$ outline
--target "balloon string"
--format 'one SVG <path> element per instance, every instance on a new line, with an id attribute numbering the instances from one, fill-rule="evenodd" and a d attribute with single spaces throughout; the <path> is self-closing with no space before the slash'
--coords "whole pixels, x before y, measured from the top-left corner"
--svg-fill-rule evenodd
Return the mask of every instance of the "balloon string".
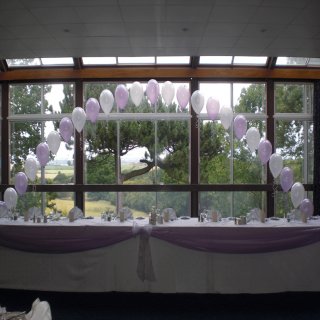
<path id="1" fill-rule="evenodd" d="M 273 179 L 273 186 L 272 187 L 273 191 L 272 195 L 275 199 L 278 191 L 278 184 L 277 186 L 276 181 L 277 180 Z"/>
<path id="2" fill-rule="evenodd" d="M 286 192 L 285 195 L 285 199 L 286 197 L 285 202 L 285 209 L 284 218 L 286 218 L 288 213 L 289 213 L 289 206 L 290 208 L 289 203 L 289 192 Z"/>
<path id="3" fill-rule="evenodd" d="M 83 136 L 81 132 L 79 135 L 80 136 L 79 141 L 79 147 L 81 154 L 83 151 Z"/>

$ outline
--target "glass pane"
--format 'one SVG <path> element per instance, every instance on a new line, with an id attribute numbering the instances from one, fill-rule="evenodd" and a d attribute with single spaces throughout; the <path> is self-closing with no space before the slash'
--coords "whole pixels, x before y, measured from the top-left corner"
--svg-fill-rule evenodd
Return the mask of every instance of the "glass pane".
<path id="1" fill-rule="evenodd" d="M 41 122 L 26 122 L 23 121 L 19 122 L 9 122 L 9 133 L 9 156 L 11 168 L 10 173 L 10 183 L 14 183 L 13 179 L 16 173 L 24 170 L 24 165 L 25 159 L 29 156 L 35 157 L 35 150 L 37 146 L 41 140 L 41 133 L 42 127 Z"/>
<path id="2" fill-rule="evenodd" d="M 120 173 L 121 171 L 121 179 L 118 183 L 131 184 L 152 184 L 156 183 L 156 170 L 157 172 L 155 161 L 155 124 L 151 121 L 121 121 L 120 126 L 120 150 L 119 150 L 121 162 Z"/>
<path id="3" fill-rule="evenodd" d="M 39 208 L 41 213 L 45 213 L 50 219 L 54 213 L 59 212 L 62 216 L 66 217 L 71 209 L 74 207 L 74 194 L 71 192 L 48 192 L 44 193 L 38 192 L 26 192 L 23 196 L 19 196 L 16 209 L 22 215 L 26 214 L 33 207 Z"/>
<path id="4" fill-rule="evenodd" d="M 234 137 L 233 167 L 234 183 L 239 184 L 245 183 L 254 184 L 266 183 L 266 166 L 262 166 L 259 158 L 257 152 L 252 153 L 248 146 L 247 142 L 243 137 L 240 141 Z M 255 127 L 259 130 L 261 136 L 265 136 L 265 121 L 253 120 L 255 121 L 248 121 L 248 128 Z"/>
<path id="5" fill-rule="evenodd" d="M 46 114 L 65 113 L 72 113 L 75 105 L 75 91 L 73 83 L 65 83 L 63 84 L 51 84 L 44 96 L 46 108 L 45 111 Z"/>
<path id="6" fill-rule="evenodd" d="M 43 106 L 42 104 L 42 95 L 50 91 L 51 85 L 45 85 L 45 86 L 33 84 L 27 85 L 23 84 L 21 85 L 10 85 L 9 90 L 9 108 L 10 114 L 41 114 L 43 108 L 48 111 L 48 105 L 47 101 Z"/>
<path id="7" fill-rule="evenodd" d="M 307 58 L 301 57 L 278 57 L 276 63 L 277 66 L 282 65 L 286 66 L 287 65 L 294 66 L 294 65 L 298 66 L 302 66 L 306 65 L 307 61 Z"/>
<path id="8" fill-rule="evenodd" d="M 156 59 L 156 63 L 159 64 L 189 64 L 190 62 L 190 56 L 157 56 Z"/>
<path id="9" fill-rule="evenodd" d="M 156 109 L 157 113 L 182 113 L 189 114 L 189 102 L 188 104 L 182 111 L 177 99 L 177 91 L 180 86 L 183 86 L 187 88 L 187 90 L 190 90 L 189 85 L 189 83 L 185 82 L 186 83 L 181 83 L 173 82 L 173 87 L 174 93 L 172 101 L 168 106 L 165 100 L 166 95 L 163 95 L 163 92 L 170 92 L 169 87 L 165 87 L 165 83 L 159 82 L 160 88 L 160 94 L 161 96 L 159 100 L 158 99 L 157 107 Z"/>
<path id="10" fill-rule="evenodd" d="M 118 57 L 118 64 L 154 64 L 155 62 L 155 57 Z"/>
<path id="11" fill-rule="evenodd" d="M 320 58 L 310 58 L 308 64 L 308 66 L 312 66 L 319 67 L 320 65 Z"/>
<path id="12" fill-rule="evenodd" d="M 278 82 L 275 86 L 275 111 L 278 113 L 308 113 L 312 114 L 313 106 L 313 84 L 290 84 L 286 83 L 282 84 Z"/>
<path id="13" fill-rule="evenodd" d="M 220 105 L 220 107 L 224 106 L 231 107 L 231 83 L 207 83 L 201 82 L 203 83 L 200 83 L 199 89 L 202 93 L 204 96 L 204 100 L 207 101 L 209 97 L 211 97 L 219 101 Z M 207 113 L 206 107 L 204 107 L 201 113 Z"/>
<path id="14" fill-rule="evenodd" d="M 200 209 L 199 213 L 206 209 L 210 210 L 214 210 L 218 211 L 221 215 L 222 218 L 225 218 L 233 216 L 232 209 L 232 192 L 200 192 L 200 197 L 199 203 Z"/>
<path id="15" fill-rule="evenodd" d="M 275 200 L 276 198 L 275 205 L 276 203 L 275 210 L 275 216 L 282 218 L 286 218 L 289 211 L 293 212 L 294 208 L 291 200 L 290 193 L 290 192 L 285 193 L 278 189 L 275 193 Z M 307 198 L 313 201 L 313 191 L 306 191 L 305 194 L 305 198 Z M 299 221 L 301 218 L 299 212 L 296 212 L 295 219 Z M 278 188 L 281 189 L 281 188 L 282 187 Z"/>
<path id="16" fill-rule="evenodd" d="M 83 57 L 82 60 L 84 65 L 110 65 L 116 64 L 116 57 Z"/>
<path id="17" fill-rule="evenodd" d="M 72 112 L 75 104 L 74 84 L 72 83 L 65 83 L 61 84 L 28 84 L 10 85 L 9 90 L 9 105 L 11 114 L 42 114 L 65 113 Z"/>
<path id="18" fill-rule="evenodd" d="M 286 218 L 288 213 L 295 208 L 293 206 L 292 204 L 290 196 L 290 192 L 283 192 L 281 189 L 281 187 L 279 187 L 279 191 L 278 189 L 275 193 L 275 216 L 279 217 L 280 218 Z"/>
<path id="19" fill-rule="evenodd" d="M 117 210 L 116 209 L 116 204 L 117 194 L 114 192 L 86 192 L 85 195 L 85 216 L 100 217 L 102 213 L 107 212 L 111 213 L 116 214 Z"/>
<path id="20" fill-rule="evenodd" d="M 89 98 L 94 98 L 100 101 L 100 95 L 102 91 L 106 89 L 110 90 L 114 98 L 114 93 L 116 88 L 118 84 L 117 83 L 101 82 L 93 82 L 91 83 L 85 83 L 84 86 L 84 106 Z M 117 107 L 115 102 L 114 102 L 110 111 L 110 113 L 116 113 L 117 111 Z M 99 111 L 101 114 L 105 114 L 104 113 L 102 106 L 101 107 Z"/>
<path id="21" fill-rule="evenodd" d="M 200 183 L 207 184 L 222 184 L 231 182 L 231 174 L 230 167 L 231 169 L 230 144 L 230 130 L 226 131 L 221 124 L 217 121 L 212 122 L 212 121 L 205 120 L 200 122 Z"/>
<path id="22" fill-rule="evenodd" d="M 255 208 L 261 209 L 265 208 L 265 192 L 248 191 L 250 192 L 200 192 L 200 212 L 204 210 L 204 209 L 215 210 L 220 213 L 222 218 L 234 217 L 242 215 L 245 215 Z"/>
<path id="23" fill-rule="evenodd" d="M 72 192 L 47 192 L 46 195 L 46 214 L 47 214 L 58 211 L 59 213 L 60 211 L 63 216 L 68 216 L 69 211 L 75 206 L 74 197 L 74 193 Z"/>
<path id="24" fill-rule="evenodd" d="M 53 65 L 59 66 L 64 65 L 74 65 L 74 63 L 73 58 L 69 57 L 64 57 L 62 58 L 41 58 L 42 65 L 46 66 Z"/>
<path id="25" fill-rule="evenodd" d="M 117 166 L 117 123 L 114 121 L 99 121 L 95 124 L 87 123 L 84 129 L 85 159 L 85 164 L 84 181 L 88 184 L 114 184 L 118 181 L 116 180 Z"/>
<path id="26" fill-rule="evenodd" d="M 36 58 L 32 59 L 6 59 L 6 61 L 9 67 L 24 67 L 31 66 L 29 67 L 36 66 L 40 66 L 41 64 L 40 60 L 39 58 Z"/>
<path id="27" fill-rule="evenodd" d="M 147 84 L 148 83 L 142 82 L 139 84 L 142 86 L 144 94 L 142 95 L 142 99 L 139 105 L 137 107 L 132 100 L 131 94 L 132 86 L 134 84 L 130 83 L 126 84 L 126 86 L 129 92 L 129 99 L 127 105 L 124 109 L 120 110 L 119 111 L 123 113 L 153 113 L 157 111 L 155 110 L 161 109 L 161 110 L 165 109 L 167 110 L 160 99 L 158 99 L 155 105 L 151 105 L 151 104 L 147 97 L 145 93 Z"/>
<path id="28" fill-rule="evenodd" d="M 58 151 L 56 154 L 50 153 L 50 160 L 45 167 L 44 172 L 44 178 L 47 184 L 74 184 L 74 139 L 72 138 L 70 142 L 67 143 L 62 140 Z M 48 121 L 44 123 L 44 128 L 45 140 L 48 134 L 53 131 L 59 131 L 58 126 L 59 122 L 54 122 Z"/>
<path id="29" fill-rule="evenodd" d="M 242 64 L 243 65 L 266 65 L 267 59 L 267 57 L 248 56 L 247 56 L 234 56 L 233 64 L 238 65 Z"/>
<path id="30" fill-rule="evenodd" d="M 172 208 L 175 212 L 177 217 L 184 216 L 191 216 L 190 203 L 190 193 L 186 192 L 158 192 L 157 195 L 157 206 L 160 210 L 160 212 L 167 208 Z"/>
<path id="31" fill-rule="evenodd" d="M 314 138 L 309 137 L 313 135 L 313 124 L 306 121 L 298 121 L 294 120 L 290 121 L 280 121 L 279 119 L 276 123 L 276 151 L 284 158 L 284 166 L 288 166 L 293 171 L 294 177 L 294 181 L 298 181 L 302 183 L 306 183 L 312 179 L 312 177 L 310 168 L 313 168 L 313 150 L 308 148 Z M 307 141 L 306 146 L 304 143 L 306 139 Z"/>
<path id="32" fill-rule="evenodd" d="M 232 60 L 232 56 L 200 56 L 200 59 L 199 64 L 231 64 Z"/>
<path id="33" fill-rule="evenodd" d="M 304 145 L 304 175 L 306 183 L 313 183 L 314 181 L 313 176 L 314 178 L 314 127 L 313 123 L 309 122 L 305 123 L 304 124 L 304 135 L 306 136 L 305 140 L 307 140 L 307 144 Z"/>
<path id="34" fill-rule="evenodd" d="M 233 192 L 233 216 L 238 216 L 245 215 L 251 211 L 251 210 L 256 208 L 264 211 L 265 213 L 266 207 L 266 192 L 248 191 L 246 192 Z"/>
<path id="35" fill-rule="evenodd" d="M 189 184 L 189 178 L 189 121 L 157 121 L 157 149 L 156 184 Z"/>
<path id="36" fill-rule="evenodd" d="M 266 111 L 266 87 L 264 83 L 262 84 L 238 83 L 233 83 L 233 104 L 234 104 L 233 108 L 235 113 L 245 113 L 264 114 Z"/>
<path id="37" fill-rule="evenodd" d="M 35 151 L 37 146 L 42 140 L 42 134 L 46 136 L 57 127 L 57 123 L 49 121 L 43 123 L 39 122 L 24 121 L 18 122 L 10 122 L 10 133 L 11 138 L 10 147 L 11 179 L 12 183 L 16 173 L 20 171 L 24 171 L 24 162 L 29 157 L 36 159 Z M 70 184 L 74 183 L 73 179 L 74 175 L 74 165 L 73 163 L 74 151 L 73 139 L 70 143 L 61 142 L 58 152 L 55 155 L 50 152 L 50 159 L 41 176 L 40 165 L 38 167 L 37 179 L 32 183 L 37 184 L 47 183 L 48 184 Z"/>
<path id="38" fill-rule="evenodd" d="M 157 207 L 156 194 L 155 192 L 121 192 L 123 193 L 118 193 L 119 201 L 119 206 L 122 207 L 126 207 L 130 209 L 134 218 L 141 217 L 148 217 L 149 213 L 150 212 L 151 212 L 152 207 Z"/>

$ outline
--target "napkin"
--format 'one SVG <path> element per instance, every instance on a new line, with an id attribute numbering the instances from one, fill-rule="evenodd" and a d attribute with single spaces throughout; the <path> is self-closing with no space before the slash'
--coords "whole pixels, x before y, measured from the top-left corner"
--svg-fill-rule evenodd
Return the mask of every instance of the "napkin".
<path id="1" fill-rule="evenodd" d="M 133 215 L 131 209 L 127 207 L 124 207 L 121 209 L 124 215 L 124 220 L 126 220 L 133 219 Z M 120 210 L 117 215 L 117 218 L 120 218 Z"/>
<path id="2" fill-rule="evenodd" d="M 52 318 L 50 306 L 48 302 L 46 301 L 40 301 L 40 299 L 38 297 L 33 303 L 30 312 L 25 315 L 25 318 L 28 320 L 52 320 Z"/>
<path id="3" fill-rule="evenodd" d="M 163 217 L 165 222 L 168 222 L 170 220 L 176 220 L 177 218 L 175 210 L 172 208 L 165 208 L 164 210 L 163 208 L 162 215 Z"/>
<path id="4" fill-rule="evenodd" d="M 4 201 L 0 201 L 0 218 L 8 218 L 9 216 L 9 211 L 7 206 L 5 202 Z"/>
<path id="5" fill-rule="evenodd" d="M 72 222 L 78 219 L 84 218 L 83 217 L 84 215 L 81 209 L 80 209 L 76 206 L 74 207 L 70 210 L 68 215 L 70 223 L 71 222 Z"/>
<path id="6" fill-rule="evenodd" d="M 250 210 L 249 214 L 248 212 L 246 218 L 247 222 L 253 221 L 252 222 L 256 221 L 257 222 L 261 220 L 261 215 L 262 213 L 260 209 L 259 208 L 255 208 L 251 210 Z"/>
<path id="7" fill-rule="evenodd" d="M 33 218 L 34 217 L 36 218 L 41 217 L 42 213 L 41 215 L 41 209 L 37 207 L 31 207 L 30 209 L 29 207 L 28 214 L 29 219 Z"/>

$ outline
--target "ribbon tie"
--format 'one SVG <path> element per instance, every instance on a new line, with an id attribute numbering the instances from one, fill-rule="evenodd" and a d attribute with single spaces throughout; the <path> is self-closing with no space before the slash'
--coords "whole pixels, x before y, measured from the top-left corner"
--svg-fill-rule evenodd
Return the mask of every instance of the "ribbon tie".
<path id="1" fill-rule="evenodd" d="M 133 223 L 132 232 L 134 236 L 139 235 L 139 246 L 137 272 L 138 277 L 142 281 L 154 281 L 156 280 L 153 267 L 152 261 L 151 250 L 149 240 L 152 230 L 152 225 L 146 224 L 148 225 L 140 226 L 135 222 Z"/>

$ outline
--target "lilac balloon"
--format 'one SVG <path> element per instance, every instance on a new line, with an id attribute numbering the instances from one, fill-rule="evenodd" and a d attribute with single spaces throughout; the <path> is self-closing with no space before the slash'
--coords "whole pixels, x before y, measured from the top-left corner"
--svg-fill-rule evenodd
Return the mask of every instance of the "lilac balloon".
<path id="1" fill-rule="evenodd" d="M 288 167 L 284 167 L 281 171 L 280 176 L 280 183 L 282 188 L 284 192 L 288 192 L 292 186 L 293 184 L 294 179 L 293 175 L 293 171 Z"/>
<path id="2" fill-rule="evenodd" d="M 93 123 L 95 123 L 97 119 L 99 114 L 100 106 L 98 100 L 94 98 L 89 98 L 86 103 L 86 113 L 87 119 L 88 119 Z"/>
<path id="3" fill-rule="evenodd" d="M 242 115 L 237 115 L 234 120 L 234 130 L 236 138 L 240 140 L 246 133 L 247 129 L 247 122 L 246 118 Z"/>
<path id="4" fill-rule="evenodd" d="M 28 184 L 28 179 L 25 173 L 23 172 L 18 172 L 15 176 L 15 188 L 17 192 L 19 195 L 23 195 L 26 192 Z"/>
<path id="5" fill-rule="evenodd" d="M 206 104 L 207 114 L 209 118 L 209 119 L 213 121 L 217 119 L 219 114 L 220 108 L 220 104 L 218 100 L 214 99 L 211 97 L 209 97 Z"/>
<path id="6" fill-rule="evenodd" d="M 258 153 L 260 160 L 262 164 L 266 164 L 269 160 L 272 153 L 272 146 L 269 140 L 261 140 L 258 146 Z"/>
<path id="7" fill-rule="evenodd" d="M 301 212 L 305 214 L 307 217 L 311 217 L 313 215 L 314 209 L 313 203 L 308 199 L 307 198 L 303 200 L 302 201 L 300 205 L 300 208 Z"/>
<path id="8" fill-rule="evenodd" d="M 158 82 L 154 79 L 152 79 L 148 81 L 146 89 L 146 94 L 151 103 L 151 104 L 155 104 L 157 102 L 160 92 L 160 88 Z"/>
<path id="9" fill-rule="evenodd" d="M 176 94 L 178 103 L 181 109 L 181 110 L 185 109 L 187 105 L 189 102 L 190 96 L 190 92 L 186 85 L 180 85 L 177 90 L 177 92 Z"/>
<path id="10" fill-rule="evenodd" d="M 48 163 L 49 159 L 49 155 L 50 153 L 49 148 L 47 144 L 48 143 L 40 143 L 36 148 L 36 155 L 38 160 L 40 164 L 40 166 L 44 166 Z"/>
<path id="11" fill-rule="evenodd" d="M 67 117 L 65 117 L 61 119 L 59 126 L 59 130 L 61 135 L 65 142 L 69 142 L 73 133 L 74 129 L 74 127 L 71 119 Z"/>
<path id="12" fill-rule="evenodd" d="M 119 108 L 120 109 L 124 109 L 126 106 L 128 102 L 129 97 L 129 93 L 128 90 L 125 85 L 121 84 L 116 87 L 115 94 L 115 99 L 116 103 Z"/>

